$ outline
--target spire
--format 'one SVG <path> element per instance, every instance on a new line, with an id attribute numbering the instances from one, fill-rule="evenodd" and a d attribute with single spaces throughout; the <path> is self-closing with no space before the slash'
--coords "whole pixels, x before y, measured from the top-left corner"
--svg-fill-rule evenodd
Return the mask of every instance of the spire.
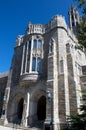
<path id="1" fill-rule="evenodd" d="M 81 18 L 77 9 L 76 6 L 72 5 L 70 8 L 68 13 L 69 17 L 69 23 L 71 31 L 73 31 L 76 35 L 77 27 L 80 23 L 81 22 Z"/>

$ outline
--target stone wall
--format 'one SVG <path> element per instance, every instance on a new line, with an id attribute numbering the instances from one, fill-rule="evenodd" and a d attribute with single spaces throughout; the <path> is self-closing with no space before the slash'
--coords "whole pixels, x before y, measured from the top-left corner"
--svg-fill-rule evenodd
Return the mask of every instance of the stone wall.
<path id="1" fill-rule="evenodd" d="M 4 75 L 0 77 L 0 116 L 1 118 L 2 114 L 5 114 L 3 110 L 3 106 L 4 108 L 3 104 L 4 106 L 4 100 L 6 100 L 6 96 L 5 98 L 4 94 L 5 96 L 5 92 L 7 84 L 8 76 L 6 75 Z"/>
<path id="2" fill-rule="evenodd" d="M 76 113 L 77 111 L 78 102 L 79 98 L 78 99 L 79 94 L 77 94 L 77 88 L 80 88 L 79 83 L 79 75 L 78 71 L 76 71 L 75 65 L 76 61 L 79 67 L 83 64 L 85 57 L 83 58 L 84 53 L 81 57 L 81 61 L 78 56 L 82 54 L 81 53 L 75 50 L 75 45 L 77 44 L 77 40 L 73 34 L 69 29 L 66 24 L 64 17 L 60 16 L 54 16 L 49 23 L 41 27 L 46 30 L 44 34 L 44 30 L 41 36 L 43 36 L 43 47 L 42 68 L 42 74 L 41 78 L 36 78 L 38 79 L 34 80 L 36 75 L 39 75 L 39 73 L 31 70 L 30 73 L 28 72 L 23 73 L 22 76 L 21 80 L 23 79 L 23 84 L 24 85 L 20 85 L 20 81 L 22 83 L 20 80 L 21 72 L 22 60 L 23 48 L 23 44 L 27 42 L 29 38 L 38 37 L 40 32 L 39 29 L 36 33 L 36 30 L 30 33 L 30 29 L 28 33 L 28 29 L 27 31 L 27 35 L 26 35 L 21 38 L 24 38 L 21 43 L 17 43 L 19 44 L 15 47 L 14 54 L 12 64 L 12 70 L 11 85 L 9 85 L 11 89 L 10 94 L 10 96 L 8 106 L 8 111 L 9 121 L 11 122 L 14 120 L 18 119 L 17 114 L 18 105 L 19 101 L 23 98 L 24 102 L 23 107 L 22 119 L 21 120 L 22 125 L 27 125 L 37 121 L 37 104 L 41 96 L 47 96 L 45 92 L 50 91 L 52 100 L 51 103 L 51 110 L 49 105 L 48 109 L 49 108 L 48 114 L 50 114 L 52 118 L 52 123 L 54 126 L 54 130 L 60 129 L 60 125 L 62 128 L 66 122 L 66 116 L 72 114 Z M 53 40 L 54 44 L 52 49 L 53 49 L 52 53 L 49 53 L 50 43 L 53 38 Z M 68 50 L 67 45 L 69 45 L 70 49 L 68 53 Z M 5 86 L 2 88 L 5 88 L 6 84 L 6 82 L 2 85 Z M 33 53 L 36 54 L 38 58 L 39 57 L 38 53 Z M 46 119 L 47 117 L 47 111 L 46 109 Z M 31 60 L 31 66 L 32 64 L 32 58 Z M 32 41 L 33 46 L 33 42 L 34 38 Z M 37 29 L 39 25 L 37 25 Z M 33 51 L 33 47 L 32 45 L 32 49 Z M 32 78 L 31 80 L 29 79 Z M 46 98 L 48 101 L 47 97 Z M 80 106 L 80 101 L 79 104 Z"/>
<path id="3" fill-rule="evenodd" d="M 21 72 L 22 58 L 22 46 L 18 46 L 20 47 L 16 47 L 14 51 L 14 54 L 12 64 L 12 77 L 11 82 L 12 80 L 11 84 L 12 86 L 10 87 L 14 87 L 19 84 L 19 81 Z"/>

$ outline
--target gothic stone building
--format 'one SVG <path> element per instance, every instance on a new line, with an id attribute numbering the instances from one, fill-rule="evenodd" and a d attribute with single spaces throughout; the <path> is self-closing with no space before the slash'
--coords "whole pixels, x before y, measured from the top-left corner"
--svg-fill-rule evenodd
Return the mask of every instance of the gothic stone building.
<path id="1" fill-rule="evenodd" d="M 78 42 L 75 35 L 73 32 L 73 29 L 75 33 L 75 28 L 77 24 L 81 20 L 75 8 L 73 6 L 69 12 L 70 25 L 69 29 L 67 25 L 63 16 L 54 16 L 47 25 L 35 24 L 29 23 L 26 30 L 25 35 L 21 35 L 17 38 L 12 61 L 11 68 L 7 73 L 0 74 L 0 116 L 1 120 L 4 124 L 15 123 L 27 128 L 35 125 L 38 123 L 44 123 L 45 129 L 48 129 L 47 124 L 52 125 L 54 130 L 59 130 L 66 125 L 66 116 L 80 111 L 76 109 L 81 105 L 80 99 L 81 95 L 80 92 L 85 84 L 85 73 L 83 73 L 82 68 L 85 68 L 86 60 L 85 53 L 80 50 L 76 49 Z"/>

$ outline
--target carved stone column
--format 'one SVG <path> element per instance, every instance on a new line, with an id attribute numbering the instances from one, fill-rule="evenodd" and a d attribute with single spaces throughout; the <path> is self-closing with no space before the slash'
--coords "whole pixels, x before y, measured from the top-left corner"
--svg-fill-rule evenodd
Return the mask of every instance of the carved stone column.
<path id="1" fill-rule="evenodd" d="M 24 101 L 24 107 L 23 111 L 22 124 L 24 127 L 27 127 L 28 125 L 29 111 L 29 108 L 30 96 L 29 92 L 28 92 Z"/>
<path id="2" fill-rule="evenodd" d="M 7 115 L 7 108 L 9 100 L 10 93 L 11 79 L 12 73 L 12 69 L 11 69 L 8 76 L 7 86 L 5 91 L 4 100 L 3 98 L 4 101 L 3 106 L 4 116 L 2 112 L 2 117 L 0 117 L 4 120 L 4 124 L 8 124 Z"/>
<path id="3" fill-rule="evenodd" d="M 27 128 L 29 121 L 28 123 L 29 115 L 29 109 L 30 105 L 29 107 L 30 101 L 30 95 L 31 94 L 27 93 L 27 99 L 26 112 L 26 120 L 25 125 Z"/>

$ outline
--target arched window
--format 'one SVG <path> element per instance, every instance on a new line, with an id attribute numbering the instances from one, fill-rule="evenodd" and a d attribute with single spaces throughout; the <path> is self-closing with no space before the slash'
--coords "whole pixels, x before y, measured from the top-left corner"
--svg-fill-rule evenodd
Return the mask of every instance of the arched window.
<path id="1" fill-rule="evenodd" d="M 36 38 L 33 39 L 35 40 L 29 39 L 24 45 L 23 50 L 22 65 L 21 70 L 21 74 L 28 73 L 31 71 L 32 71 L 35 72 L 33 71 L 37 72 L 41 72 L 41 57 L 42 51 L 41 53 L 42 49 L 42 39 Z M 30 49 L 33 48 L 33 51 Z"/>
<path id="2" fill-rule="evenodd" d="M 49 53 L 52 53 L 54 48 L 53 49 L 54 45 L 54 41 L 55 40 L 51 39 L 49 45 Z"/>
<path id="3" fill-rule="evenodd" d="M 41 49 L 41 44 L 42 46 L 41 40 L 38 40 L 38 44 L 37 48 L 40 49 Z"/>
<path id="4" fill-rule="evenodd" d="M 40 40 L 38 40 L 34 39 L 33 45 L 33 49 L 37 49 L 35 48 L 41 49 L 42 45 L 42 41 Z"/>
<path id="5" fill-rule="evenodd" d="M 33 46 L 34 49 L 38 48 L 37 47 L 37 40 L 34 39 Z"/>
<path id="6" fill-rule="evenodd" d="M 70 53 L 70 44 L 68 42 L 66 45 L 66 52 L 69 53 Z"/>
<path id="7" fill-rule="evenodd" d="M 32 58 L 32 71 L 35 71 L 35 72 L 41 72 L 41 58 L 40 58 L 40 55 L 37 54 L 39 52 L 37 51 L 38 48 L 40 50 L 42 48 L 42 40 L 41 40 L 37 38 L 37 40 L 35 38 L 33 42 L 33 48 L 35 50 L 34 52 L 35 52 L 35 55 L 33 56 L 33 58 Z M 35 49 L 36 49 L 36 50 Z"/>

